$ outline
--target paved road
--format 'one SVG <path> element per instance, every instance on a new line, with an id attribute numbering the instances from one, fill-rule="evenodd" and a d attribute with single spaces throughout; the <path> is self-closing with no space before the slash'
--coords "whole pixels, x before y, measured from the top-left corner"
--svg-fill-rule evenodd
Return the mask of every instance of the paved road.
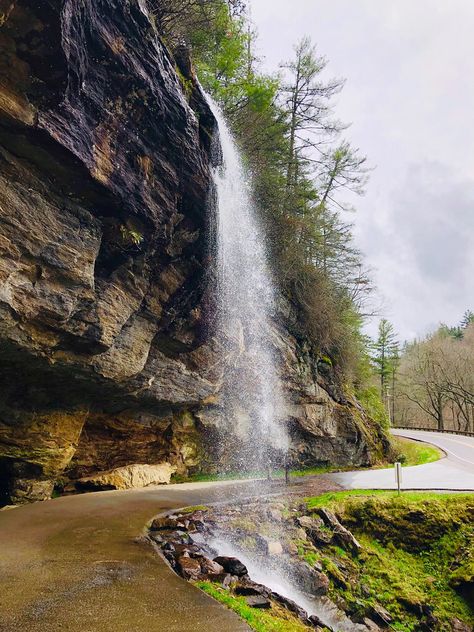
<path id="1" fill-rule="evenodd" d="M 250 629 L 244 622 L 195 587 L 176 576 L 143 539 L 144 525 L 156 514 L 183 506 L 243 498 L 254 492 L 247 482 L 176 485 L 123 492 L 106 492 L 66 497 L 0 512 L 0 632 L 163 632 L 238 632 Z M 434 433 L 399 431 L 400 435 L 419 438 L 438 445 L 449 455 L 436 463 L 404 469 L 404 487 L 432 489 L 474 489 L 474 438 Z M 377 470 L 317 477 L 294 481 L 293 486 L 314 484 L 318 487 L 302 495 L 313 495 L 338 486 L 365 488 L 394 488 L 393 470 Z M 280 484 L 261 482 L 259 493 L 267 495 L 278 491 Z"/>
<path id="2" fill-rule="evenodd" d="M 445 452 L 446 456 L 438 461 L 424 465 L 403 468 L 402 475 L 402 485 L 403 489 L 462 490 L 474 491 L 474 437 L 425 431 L 398 430 L 394 429 L 392 434 L 425 442 L 436 446 Z M 347 488 L 358 489 L 396 489 L 394 470 L 386 469 L 341 473 L 330 475 L 334 481 Z"/>
<path id="3" fill-rule="evenodd" d="M 235 501 L 251 496 L 290 493 L 298 496 L 313 495 L 340 488 L 324 476 L 293 479 L 291 487 L 286 487 L 283 481 L 241 481 L 160 486 L 138 490 L 82 494 L 0 511 L 0 632 L 242 632 L 251 629 L 241 619 L 191 584 L 178 577 L 143 538 L 146 524 L 157 514 L 189 505 Z"/>
<path id="4" fill-rule="evenodd" d="M 205 483 L 120 492 L 106 492 L 66 497 L 0 512 L 0 631 L 5 632 L 186 632 L 237 632 L 250 630 L 242 620 L 198 589 L 181 579 L 161 560 L 148 543 L 137 541 L 147 522 L 157 513 L 182 506 L 221 500 L 223 489 L 227 497 L 245 496 L 249 493 L 247 485 Z"/>

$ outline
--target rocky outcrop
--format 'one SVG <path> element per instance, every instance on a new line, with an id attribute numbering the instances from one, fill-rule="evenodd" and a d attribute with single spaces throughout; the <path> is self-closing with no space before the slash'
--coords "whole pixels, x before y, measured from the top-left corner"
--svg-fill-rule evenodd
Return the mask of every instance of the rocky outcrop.
<path id="1" fill-rule="evenodd" d="M 114 469 L 107 472 L 101 472 L 96 475 L 79 479 L 76 482 L 76 487 L 85 491 L 104 490 L 119 490 L 146 487 L 150 485 L 165 484 L 169 483 L 172 475 L 177 469 L 166 462 L 157 465 L 139 464 L 134 464 Z"/>
<path id="2" fill-rule="evenodd" d="M 170 463 L 180 474 L 208 466 L 215 458 L 215 441 L 223 435 L 218 396 L 223 373 L 218 346 L 210 335 L 212 318 L 209 251 L 207 247 L 210 145 L 215 123 L 183 50 L 173 57 L 160 39 L 144 0 L 43 0 L 0 0 L 0 377 L 0 495 L 14 502 L 48 497 L 57 479 L 75 480 L 130 465 Z M 378 444 L 376 428 L 369 432 L 359 410 L 331 391 L 309 350 L 288 332 L 284 315 L 274 331 L 293 407 L 288 416 L 298 458 L 307 462 L 367 463 Z"/>

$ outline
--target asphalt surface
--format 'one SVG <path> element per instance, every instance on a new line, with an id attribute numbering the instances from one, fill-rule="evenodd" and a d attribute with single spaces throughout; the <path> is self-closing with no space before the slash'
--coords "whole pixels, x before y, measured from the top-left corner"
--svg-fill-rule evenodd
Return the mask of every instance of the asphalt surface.
<path id="1" fill-rule="evenodd" d="M 393 429 L 392 434 L 429 443 L 439 448 L 445 453 L 445 457 L 435 462 L 423 465 L 402 468 L 402 488 L 417 490 L 435 490 L 474 491 L 474 437 L 426 431 L 404 430 Z M 353 489 L 396 489 L 396 485 L 394 469 L 382 469 L 340 473 L 328 475 L 336 482 L 346 488 Z"/>
<path id="2" fill-rule="evenodd" d="M 177 576 L 145 537 L 146 526 L 155 515 L 186 506 L 237 501 L 252 497 L 292 495 L 298 498 L 340 488 L 325 476 L 293 478 L 290 486 L 286 486 L 282 479 L 273 481 L 235 481 L 157 486 L 137 490 L 91 493 L 60 498 L 0 511 L 0 632 L 240 632 L 251 630 L 243 620 L 194 586 Z"/>
<path id="3" fill-rule="evenodd" d="M 65 497 L 0 512 L 0 631 L 5 632 L 228 632 L 246 631 L 250 629 L 239 617 L 175 574 L 146 541 L 141 540 L 146 523 L 155 515 L 170 509 L 248 495 L 248 484 L 203 483 L 191 485 L 177 485 L 118 492 L 106 492 Z"/>

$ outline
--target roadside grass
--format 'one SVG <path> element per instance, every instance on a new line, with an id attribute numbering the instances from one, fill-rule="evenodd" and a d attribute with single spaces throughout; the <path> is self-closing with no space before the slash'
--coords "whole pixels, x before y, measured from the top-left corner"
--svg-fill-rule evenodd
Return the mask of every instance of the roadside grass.
<path id="1" fill-rule="evenodd" d="M 211 482 L 231 480 L 263 479 L 267 478 L 267 471 L 251 471 L 249 472 L 234 472 L 212 473 L 198 473 L 187 476 L 177 475 L 173 475 L 171 479 L 171 483 L 199 482 Z M 355 467 L 349 467 L 323 465 L 299 469 L 291 469 L 289 473 L 291 477 L 300 477 L 309 476 L 333 472 L 348 471 L 353 470 Z M 271 476 L 272 480 L 285 478 L 285 473 L 284 469 L 271 470 Z"/>
<path id="2" fill-rule="evenodd" d="M 436 447 L 432 445 L 409 439 L 395 436 L 392 436 L 392 442 L 393 448 L 396 455 L 395 461 L 399 461 L 406 466 L 415 466 L 433 462 L 438 460 L 443 457 L 443 452 Z"/>
<path id="3" fill-rule="evenodd" d="M 207 511 L 209 508 L 205 505 L 195 505 L 193 506 L 189 506 L 182 509 L 180 511 L 181 514 L 189 514 L 193 513 L 197 511 Z"/>
<path id="4" fill-rule="evenodd" d="M 214 473 L 198 473 L 187 476 L 179 475 L 172 475 L 171 479 L 171 483 L 203 482 L 211 482 L 231 480 L 241 480 L 257 478 L 264 478 L 264 473 L 256 471 L 246 472 L 230 472 Z"/>
<path id="5" fill-rule="evenodd" d="M 466 501 L 474 504 L 474 493 L 460 493 L 444 494 L 437 492 L 421 491 L 417 492 L 409 491 L 403 491 L 399 496 L 397 491 L 358 489 L 333 492 L 328 492 L 318 496 L 305 498 L 309 510 L 325 507 L 335 510 L 343 510 L 347 505 L 346 501 L 352 499 L 364 502 L 368 500 L 381 500 L 394 506 L 406 507 L 411 504 L 416 505 L 428 501 L 435 501 L 447 506 L 455 506 L 462 502 Z"/>
<path id="6" fill-rule="evenodd" d="M 469 606 L 474 584 L 474 494 L 448 494 L 403 492 L 400 497 L 394 492 L 360 490 L 342 491 L 306 499 L 309 511 L 323 507 L 333 510 L 344 525 L 354 533 L 362 546 L 359 555 L 341 555 L 339 548 L 332 545 L 319 550 L 304 542 L 298 542 L 298 552 L 310 565 L 317 559 L 329 576 L 331 585 L 330 596 L 343 599 L 354 612 L 366 612 L 377 603 L 381 603 L 393 617 L 392 629 L 402 632 L 415 632 L 418 628 L 423 607 L 428 606 L 439 621 L 438 631 L 452 631 L 451 621 L 456 617 L 470 625 L 474 624 L 474 611 Z M 340 577 L 339 568 L 347 568 L 346 579 Z"/>
<path id="7" fill-rule="evenodd" d="M 396 456 L 395 460 L 402 462 L 406 466 L 420 465 L 433 462 L 442 458 L 443 454 L 439 449 L 431 445 L 408 439 L 393 436 L 392 443 Z M 171 483 L 202 482 L 211 482 L 232 480 L 263 479 L 267 477 L 267 472 L 255 470 L 247 472 L 238 472 L 232 471 L 220 473 L 198 473 L 187 476 L 173 475 L 171 479 Z M 378 469 L 392 467 L 390 463 L 382 463 L 370 468 L 357 468 L 353 466 L 332 466 L 328 464 L 323 464 L 307 468 L 291 469 L 289 473 L 291 477 L 298 477 L 311 476 L 335 472 L 350 471 L 356 469 Z M 276 469 L 271 472 L 272 479 L 280 479 L 285 477 L 284 469 Z"/>
<path id="8" fill-rule="evenodd" d="M 263 610 L 250 607 L 246 602 L 244 597 L 234 595 L 227 590 L 207 581 L 198 581 L 195 585 L 215 599 L 232 610 L 248 623 L 251 628 L 257 632 L 306 632 L 311 629 L 286 610 L 273 603 L 271 609 L 267 610 Z"/>

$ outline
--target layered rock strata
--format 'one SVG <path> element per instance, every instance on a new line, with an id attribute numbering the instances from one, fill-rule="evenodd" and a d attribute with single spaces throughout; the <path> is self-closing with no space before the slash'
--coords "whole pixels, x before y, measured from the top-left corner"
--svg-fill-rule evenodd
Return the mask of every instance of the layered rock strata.
<path id="1" fill-rule="evenodd" d="M 56 482 L 64 483 L 126 466 L 167 464 L 180 474 L 213 466 L 227 451 L 215 450 L 229 432 L 229 424 L 219 412 L 219 392 L 224 372 L 231 375 L 232 359 L 224 358 L 212 334 L 212 260 L 209 247 L 210 144 L 216 125 L 184 51 L 169 52 L 161 40 L 144 0 L 0 0 L 0 453 L 0 497 L 9 502 L 48 498 Z M 294 442 L 293 453 L 302 462 L 368 463 L 381 445 L 377 427 L 369 425 L 360 410 L 334 389 L 330 372 L 325 378 L 310 348 L 290 333 L 291 308 L 284 306 L 274 335 L 291 404 L 287 416 Z"/>

